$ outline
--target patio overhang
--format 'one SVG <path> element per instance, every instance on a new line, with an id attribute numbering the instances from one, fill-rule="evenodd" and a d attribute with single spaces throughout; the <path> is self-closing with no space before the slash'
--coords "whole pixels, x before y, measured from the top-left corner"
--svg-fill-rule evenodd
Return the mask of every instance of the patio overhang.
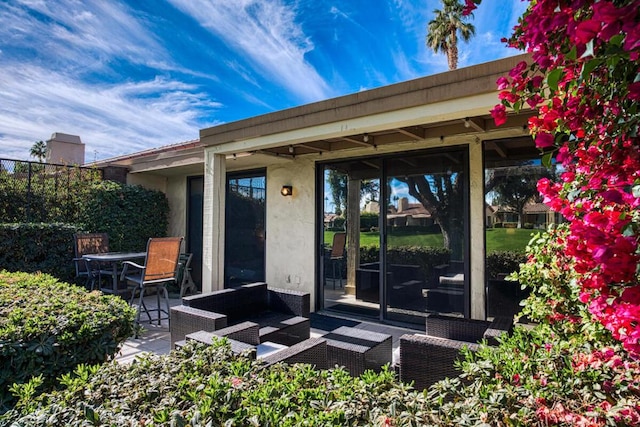
<path id="1" fill-rule="evenodd" d="M 346 150 L 381 149 L 399 144 L 431 141 L 437 144 L 446 139 L 450 144 L 453 140 L 468 141 L 470 136 L 483 140 L 499 140 L 490 147 L 502 156 L 506 156 L 505 148 L 500 146 L 499 139 L 528 138 L 527 123 L 533 112 L 527 110 L 509 114 L 506 124 L 497 127 L 488 111 L 498 102 L 496 80 L 505 75 L 518 63 L 531 59 L 527 54 L 508 58 L 341 97 L 200 130 L 200 143 L 214 154 L 237 155 L 265 155 L 284 159 L 310 155 L 333 155 Z"/>

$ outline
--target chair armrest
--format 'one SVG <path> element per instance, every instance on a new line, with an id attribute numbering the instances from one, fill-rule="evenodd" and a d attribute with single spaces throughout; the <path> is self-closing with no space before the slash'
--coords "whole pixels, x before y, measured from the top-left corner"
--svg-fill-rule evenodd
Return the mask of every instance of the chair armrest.
<path id="1" fill-rule="evenodd" d="M 400 360 L 399 364 L 400 378 L 403 382 L 414 382 L 414 387 L 418 390 L 422 390 L 445 378 L 457 377 L 460 373 L 455 367 L 455 360 L 460 357 L 460 350 L 464 347 L 468 347 L 471 351 L 476 351 L 481 347 L 477 344 L 449 339 L 417 334 L 405 334 L 400 337 Z"/>
<path id="2" fill-rule="evenodd" d="M 131 261 L 125 261 L 122 263 L 123 267 L 121 274 L 120 280 L 124 282 L 125 278 L 129 266 L 131 266 L 136 269 L 142 270 L 146 267 Z"/>
<path id="3" fill-rule="evenodd" d="M 259 332 L 260 326 L 256 323 L 248 321 L 213 331 L 213 334 L 220 337 L 224 337 L 257 346 L 260 342 Z"/>
<path id="4" fill-rule="evenodd" d="M 327 369 L 327 344 L 325 339 L 319 338 L 310 338 L 277 352 L 262 359 L 266 367 L 281 362 L 291 364 L 300 363 L 311 364 L 317 369 Z"/>
<path id="5" fill-rule="evenodd" d="M 268 305 L 271 310 L 279 312 L 286 313 L 308 318 L 310 314 L 310 294 L 307 292 L 275 288 L 268 288 Z"/>
<path id="6" fill-rule="evenodd" d="M 227 316 L 222 314 L 186 306 L 175 306 L 170 309 L 170 326 L 171 348 L 174 348 L 176 342 L 184 340 L 187 334 L 203 330 L 206 331 L 213 331 L 227 327 Z"/>
<path id="7" fill-rule="evenodd" d="M 512 333 L 514 325 L 513 319 L 509 317 L 501 316 L 496 316 L 487 329 L 484 334 L 482 338 L 486 339 L 489 345 L 498 345 L 498 341 L 497 338 L 501 335 L 505 333 L 509 335 Z"/>
<path id="8" fill-rule="evenodd" d="M 470 342 L 476 342 L 482 339 L 485 332 L 489 326 L 489 322 L 482 320 L 471 319 L 440 315 L 431 313 L 427 315 L 425 323 L 426 327 L 426 335 L 430 336 Z"/>

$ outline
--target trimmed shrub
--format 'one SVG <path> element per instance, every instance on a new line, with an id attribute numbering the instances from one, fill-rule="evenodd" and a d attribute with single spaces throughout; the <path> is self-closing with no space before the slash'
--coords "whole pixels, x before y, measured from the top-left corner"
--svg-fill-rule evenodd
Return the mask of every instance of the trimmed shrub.
<path id="1" fill-rule="evenodd" d="M 97 292 L 87 292 L 82 288 L 62 282 L 47 274 L 11 273 L 0 270 L 0 399 L 5 405 L 8 401 L 7 387 L 14 383 L 21 384 L 36 376 L 41 376 L 45 389 L 52 386 L 55 378 L 62 374 L 70 372 L 79 364 L 93 364 L 105 362 L 115 355 L 119 347 L 133 332 L 134 309 L 118 297 Z"/>
<path id="2" fill-rule="evenodd" d="M 527 261 L 527 256 L 524 252 L 510 251 L 496 251 L 488 254 L 486 257 L 486 273 L 487 279 L 496 279 L 501 277 L 499 276 L 519 271 L 519 266 Z"/>
<path id="3" fill-rule="evenodd" d="M 377 228 L 379 225 L 379 216 L 377 213 L 369 212 L 365 212 L 360 215 L 360 229 L 363 230 L 368 231 L 373 228 Z"/>
<path id="4" fill-rule="evenodd" d="M 493 228 L 503 228 L 503 223 L 501 222 L 496 222 L 495 224 L 494 222 Z"/>
<path id="5" fill-rule="evenodd" d="M 448 263 L 451 255 L 451 251 L 444 248 L 438 248 L 411 246 L 402 246 L 387 249 L 387 262 L 395 264 L 414 265 L 419 265 L 424 272 L 428 274 L 432 271 L 434 266 Z M 360 264 L 379 262 L 379 247 L 375 246 L 362 246 L 360 249 Z"/>
<path id="6" fill-rule="evenodd" d="M 353 378 L 343 369 L 317 371 L 307 364 L 290 365 L 278 364 L 265 368 L 260 361 L 252 361 L 245 357 L 232 355 L 227 340 L 216 340 L 213 345 L 190 344 L 165 356 L 145 356 L 130 366 L 111 364 L 98 367 L 79 367 L 75 373 L 62 378 L 64 389 L 36 399 L 24 390 L 15 412 L 6 415 L 5 421 L 16 421 L 18 425 L 137 425 L 246 426 L 353 425 L 384 425 L 387 415 L 396 412 L 408 418 L 419 419 L 423 398 L 397 383 L 393 371 L 384 369 L 379 375 L 369 371 L 358 378 Z"/>
<path id="7" fill-rule="evenodd" d="M 70 224 L 55 223 L 51 224 L 39 223 L 22 223 L 20 224 L 0 224 L 0 269 L 4 269 L 9 271 L 36 272 L 40 271 L 50 274 L 63 281 L 73 281 L 75 270 L 72 260 L 74 256 L 73 243 L 73 234 L 80 231 L 78 226 Z"/>
<path id="8" fill-rule="evenodd" d="M 150 237 L 163 237 L 167 235 L 169 207 L 168 200 L 163 192 L 146 189 L 140 186 L 122 184 L 111 181 L 105 181 L 94 185 L 91 191 L 82 207 L 81 220 L 87 232 L 105 232 L 109 234 L 110 251 L 140 251 L 146 249 L 147 242 Z"/>

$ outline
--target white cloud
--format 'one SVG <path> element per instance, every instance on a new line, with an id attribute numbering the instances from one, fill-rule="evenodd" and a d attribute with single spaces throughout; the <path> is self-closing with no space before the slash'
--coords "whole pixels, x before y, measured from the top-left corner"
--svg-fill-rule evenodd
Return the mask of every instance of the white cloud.
<path id="1" fill-rule="evenodd" d="M 201 117 L 219 108 L 220 104 L 210 101 L 207 94 L 197 92 L 195 87 L 180 82 L 159 78 L 148 81 L 127 83 L 120 85 L 96 85 L 82 84 L 63 75 L 35 66 L 22 67 L 0 67 L 0 80 L 5 83 L 0 89 L 0 98 L 4 100 L 0 105 L 0 142 L 3 147 L 3 157 L 27 159 L 29 149 L 35 140 L 46 139 L 55 131 L 79 135 L 85 144 L 88 160 L 93 160 L 93 153 L 97 150 L 97 157 L 102 158 L 139 151 L 148 148 L 197 138 Z"/>
<path id="2" fill-rule="evenodd" d="M 314 68 L 304 58 L 305 54 L 314 48 L 313 43 L 306 37 L 301 28 L 295 21 L 296 17 L 294 11 L 279 1 L 237 0 L 233 1 L 221 0 L 169 0 L 174 6 L 195 19 L 204 28 L 244 55 L 256 71 L 269 80 L 276 82 L 300 98 L 304 102 L 315 101 L 327 98 L 331 93 L 327 84 Z"/>

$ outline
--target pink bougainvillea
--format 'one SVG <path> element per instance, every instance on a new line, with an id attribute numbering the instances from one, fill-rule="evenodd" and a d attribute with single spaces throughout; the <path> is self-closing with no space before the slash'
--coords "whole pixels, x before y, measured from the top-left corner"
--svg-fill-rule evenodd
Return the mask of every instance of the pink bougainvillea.
<path id="1" fill-rule="evenodd" d="M 638 1 L 584 0 L 538 0 L 531 3 L 509 41 L 510 46 L 529 52 L 533 63 L 521 62 L 506 76 L 497 81 L 501 103 L 491 111 L 498 126 L 506 121 L 508 108 L 517 109 L 527 105 L 538 113 L 529 120 L 529 128 L 537 146 L 549 156 L 553 155 L 563 171 L 557 183 L 544 178 L 537 186 L 546 204 L 570 221 L 569 234 L 564 243 L 567 255 L 573 258 L 581 290 L 580 299 L 589 309 L 590 313 L 610 331 L 634 357 L 640 357 L 640 286 L 639 282 L 640 198 L 640 80 L 640 9 Z M 466 0 L 466 10 L 469 14 L 481 0 Z"/>

